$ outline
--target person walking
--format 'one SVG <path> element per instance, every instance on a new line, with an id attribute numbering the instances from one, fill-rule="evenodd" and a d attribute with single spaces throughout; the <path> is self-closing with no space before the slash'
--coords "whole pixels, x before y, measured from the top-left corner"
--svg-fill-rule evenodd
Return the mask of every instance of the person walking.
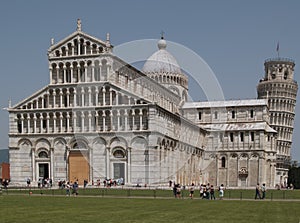
<path id="1" fill-rule="evenodd" d="M 195 187 L 193 182 L 191 186 L 189 189 L 190 194 L 190 198 L 193 199 Z"/>
<path id="2" fill-rule="evenodd" d="M 265 199 L 266 195 L 266 187 L 265 183 L 263 183 L 261 189 L 262 195 L 261 199 Z"/>
<path id="3" fill-rule="evenodd" d="M 79 184 L 78 186 L 78 181 L 75 181 L 72 186 L 72 195 L 73 193 L 76 197 L 78 194 L 78 190 Z"/>
<path id="4" fill-rule="evenodd" d="M 27 187 L 30 187 L 31 182 L 30 178 L 27 178 Z"/>
<path id="5" fill-rule="evenodd" d="M 200 198 L 203 198 L 204 188 L 202 183 L 200 186 Z"/>
<path id="6" fill-rule="evenodd" d="M 219 188 L 219 199 L 222 200 L 223 200 L 225 187 L 224 186 L 222 183 Z"/>
<path id="7" fill-rule="evenodd" d="M 215 186 L 211 185 L 210 190 L 210 199 L 213 200 L 214 199 L 215 201 L 215 197 L 214 192 L 215 192 L 214 187 Z"/>
<path id="8" fill-rule="evenodd" d="M 70 196 L 70 190 L 71 186 L 69 182 L 67 182 L 65 186 L 66 192 L 66 196 Z"/>
<path id="9" fill-rule="evenodd" d="M 256 198 L 261 199 L 260 191 L 260 187 L 259 183 L 257 183 L 255 191 L 255 199 L 258 199 Z"/>
<path id="10" fill-rule="evenodd" d="M 206 185 L 203 185 L 203 194 L 202 199 L 207 199 L 207 189 Z"/>
<path id="11" fill-rule="evenodd" d="M 174 181 L 173 190 L 173 194 L 176 199 L 177 197 L 177 186 Z"/>
<path id="12" fill-rule="evenodd" d="M 211 186 L 210 188 L 210 184 L 209 182 L 206 186 L 206 196 L 207 194 L 206 199 L 210 199 L 210 192 Z"/>
<path id="13" fill-rule="evenodd" d="M 177 188 L 176 192 L 177 198 L 181 198 L 181 185 L 179 184 L 177 184 L 176 190 Z"/>

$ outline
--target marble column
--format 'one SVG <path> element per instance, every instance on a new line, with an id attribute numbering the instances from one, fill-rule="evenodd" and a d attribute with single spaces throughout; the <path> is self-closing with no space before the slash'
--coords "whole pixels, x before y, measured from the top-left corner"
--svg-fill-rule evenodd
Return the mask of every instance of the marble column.
<path id="1" fill-rule="evenodd" d="M 60 131 L 58 132 L 63 132 L 63 115 L 61 111 L 59 116 L 60 122 Z"/>
<path id="2" fill-rule="evenodd" d="M 110 169 L 110 147 L 106 147 L 106 176 L 109 180 L 111 178 Z"/>
<path id="3" fill-rule="evenodd" d="M 98 106 L 99 102 L 98 101 L 98 96 L 99 92 L 98 87 L 95 87 L 95 106 Z"/>
<path id="4" fill-rule="evenodd" d="M 131 147 L 128 147 L 127 150 L 127 179 L 125 179 L 126 183 L 131 183 Z"/>
<path id="5" fill-rule="evenodd" d="M 56 121 L 57 118 L 55 112 L 53 115 L 53 132 L 56 133 L 57 132 Z"/>
<path id="6" fill-rule="evenodd" d="M 21 114 L 21 133 L 24 133 L 24 116 L 25 115 Z"/>
<path id="7" fill-rule="evenodd" d="M 125 109 L 124 117 L 125 131 L 128 131 L 128 116 L 127 109 Z"/>
<path id="8" fill-rule="evenodd" d="M 35 148 L 31 148 L 31 155 L 32 165 L 31 163 L 32 167 L 32 181 L 35 182 L 37 181 L 36 176 L 36 171 L 35 164 L 36 166 L 35 161 Z"/>
<path id="9" fill-rule="evenodd" d="M 51 171 L 50 169 L 51 176 L 49 177 L 53 180 L 51 181 L 54 182 L 54 148 L 50 148 L 50 167 Z"/>
<path id="10" fill-rule="evenodd" d="M 105 107 L 106 104 L 105 99 L 105 95 L 106 91 L 104 86 L 102 90 L 103 96 L 103 104 Z"/>
<path id="11" fill-rule="evenodd" d="M 49 113 L 47 113 L 46 120 L 46 132 L 49 133 L 50 125 L 50 118 Z"/>
<path id="12" fill-rule="evenodd" d="M 83 86 L 81 89 L 81 106 L 84 107 L 85 105 L 85 99 L 84 101 L 85 96 L 85 92 Z"/>
<path id="13" fill-rule="evenodd" d="M 143 116 L 142 109 L 140 109 L 139 116 L 139 126 L 140 124 L 139 130 L 143 130 L 142 121 Z"/>
<path id="14" fill-rule="evenodd" d="M 34 124 L 33 129 L 33 133 L 36 133 L 36 122 L 37 118 L 35 112 L 33 115 L 33 120 Z"/>
<path id="15" fill-rule="evenodd" d="M 71 78 L 70 82 L 73 83 L 74 83 L 73 76 L 73 66 L 71 63 L 70 68 L 70 80 Z"/>
<path id="16" fill-rule="evenodd" d="M 85 127 L 85 123 L 84 118 L 85 120 L 85 115 L 83 111 L 81 113 L 81 132 L 84 132 Z"/>

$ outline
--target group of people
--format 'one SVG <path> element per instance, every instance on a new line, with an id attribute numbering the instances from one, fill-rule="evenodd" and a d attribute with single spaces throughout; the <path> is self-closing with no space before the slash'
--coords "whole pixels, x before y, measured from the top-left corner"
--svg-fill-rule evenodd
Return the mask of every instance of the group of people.
<path id="1" fill-rule="evenodd" d="M 2 179 L 2 185 L 3 185 L 5 189 L 7 189 L 9 182 L 9 180 L 7 179 Z"/>
<path id="2" fill-rule="evenodd" d="M 51 188 L 52 186 L 52 179 L 50 178 L 39 178 L 38 185 L 39 188 L 46 187 Z M 28 177 L 27 182 L 27 186 L 31 185 L 30 184 L 30 180 Z"/>
<path id="3" fill-rule="evenodd" d="M 181 198 L 181 185 L 180 184 L 176 184 L 174 183 L 173 189 L 173 193 L 175 198 Z"/>
<path id="4" fill-rule="evenodd" d="M 79 186 L 77 181 L 73 182 L 75 183 L 70 182 L 72 183 L 66 182 L 64 186 L 64 187 L 66 190 L 66 196 L 70 196 L 71 194 L 71 193 L 76 196 L 78 195 L 78 190 Z"/>
<path id="5" fill-rule="evenodd" d="M 115 186 L 124 185 L 124 179 L 122 178 L 115 179 L 111 179 L 105 178 L 102 183 L 103 183 L 103 186 L 106 187 L 110 187 Z M 92 181 L 92 185 L 94 185 L 98 186 L 99 188 L 101 184 L 101 180 L 99 178 L 95 183 L 95 184 L 94 183 L 94 181 Z"/>
<path id="6" fill-rule="evenodd" d="M 264 182 L 261 186 L 259 185 L 261 184 L 257 183 L 255 191 L 255 199 L 265 199 L 266 195 L 266 186 Z"/>
<path id="7" fill-rule="evenodd" d="M 215 192 L 215 187 L 209 183 L 207 185 L 201 184 L 200 187 L 200 198 L 205 199 L 215 200 L 216 199 Z M 222 200 L 224 196 L 224 192 L 225 188 L 223 184 L 221 184 L 217 189 L 217 190 L 219 193 L 219 199 Z"/>
<path id="8" fill-rule="evenodd" d="M 214 200 L 216 199 L 215 192 L 215 188 L 212 184 L 211 186 L 209 183 L 206 185 L 202 184 L 201 183 L 199 193 L 200 191 L 200 198 L 205 199 L 209 199 Z M 173 193 L 175 198 L 181 198 L 182 196 L 182 189 L 185 190 L 185 186 L 182 187 L 180 184 L 175 184 L 174 182 L 173 189 Z M 188 191 L 189 189 L 189 196 L 192 200 L 194 198 L 195 188 L 195 184 L 193 183 L 189 186 Z M 221 184 L 217 189 L 219 193 L 219 199 L 222 200 L 224 196 L 224 192 L 225 188 L 223 184 Z"/>

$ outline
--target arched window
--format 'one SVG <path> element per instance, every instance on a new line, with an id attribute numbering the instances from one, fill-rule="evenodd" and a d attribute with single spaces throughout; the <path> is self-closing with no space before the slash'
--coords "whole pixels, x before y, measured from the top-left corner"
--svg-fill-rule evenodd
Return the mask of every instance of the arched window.
<path id="1" fill-rule="evenodd" d="M 43 151 L 41 151 L 40 153 L 39 151 L 38 157 L 41 158 L 48 158 L 48 156 L 47 152 Z"/>
<path id="2" fill-rule="evenodd" d="M 119 149 L 117 149 L 117 150 L 113 152 L 114 159 L 115 158 L 125 158 L 125 154 L 123 150 Z"/>
<path id="3" fill-rule="evenodd" d="M 218 119 L 218 112 L 216 110 L 214 113 L 214 118 L 217 119 Z"/>
<path id="4" fill-rule="evenodd" d="M 232 110 L 232 119 L 235 119 L 235 112 L 236 111 Z"/>
<path id="5" fill-rule="evenodd" d="M 274 79 L 276 78 L 276 74 L 274 73 L 271 75 L 273 80 Z"/>
<path id="6" fill-rule="evenodd" d="M 254 110 L 252 108 L 250 111 L 250 118 L 253 118 L 254 116 Z"/>
<path id="7" fill-rule="evenodd" d="M 22 133 L 22 122 L 19 118 L 17 122 L 18 133 Z"/>
<path id="8" fill-rule="evenodd" d="M 225 168 L 226 162 L 226 161 L 225 157 L 222 157 L 221 160 L 221 168 Z"/>

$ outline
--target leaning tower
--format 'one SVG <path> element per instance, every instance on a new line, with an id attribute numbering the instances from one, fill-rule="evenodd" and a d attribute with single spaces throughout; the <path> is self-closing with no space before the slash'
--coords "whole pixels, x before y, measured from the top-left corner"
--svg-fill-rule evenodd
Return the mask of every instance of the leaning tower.
<path id="1" fill-rule="evenodd" d="M 293 60 L 284 58 L 279 58 L 265 60 L 264 64 L 265 68 L 265 75 L 263 79 L 261 79 L 257 87 L 258 97 L 260 99 L 268 99 L 270 120 L 270 124 L 277 132 L 277 139 L 276 148 L 277 152 L 276 161 L 276 183 L 283 186 L 287 181 L 288 170 L 290 159 L 290 154 L 292 142 L 293 127 L 294 123 L 296 99 L 298 87 L 297 83 L 294 79 L 294 70 L 295 64 Z"/>

